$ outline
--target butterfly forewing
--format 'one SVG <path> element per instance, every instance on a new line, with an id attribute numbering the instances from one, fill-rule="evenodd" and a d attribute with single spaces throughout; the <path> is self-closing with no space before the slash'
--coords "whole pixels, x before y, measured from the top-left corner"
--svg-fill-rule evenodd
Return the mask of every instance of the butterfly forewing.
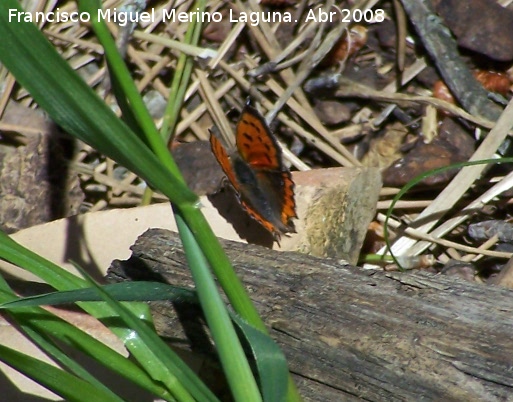
<path id="1" fill-rule="evenodd" d="M 270 132 L 262 116 L 260 116 L 257 110 L 250 105 L 246 105 L 242 112 L 241 117 L 238 123 L 236 133 L 236 142 L 238 151 L 244 160 L 253 167 L 257 169 L 278 170 L 282 170 L 281 153 L 281 149 Z"/>

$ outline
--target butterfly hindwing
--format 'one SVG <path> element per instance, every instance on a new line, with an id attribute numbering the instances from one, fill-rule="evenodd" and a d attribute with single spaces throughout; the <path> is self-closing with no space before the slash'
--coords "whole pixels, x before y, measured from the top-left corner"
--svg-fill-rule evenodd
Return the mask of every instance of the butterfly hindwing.
<path id="1" fill-rule="evenodd" d="M 252 205 L 247 202 L 243 200 L 241 200 L 241 204 L 251 218 L 252 218 L 258 222 L 267 230 L 275 236 L 276 236 L 276 230 L 275 225 L 271 222 L 263 218 L 262 215 L 257 212 Z M 278 235 L 279 237 L 279 232 Z"/>
<path id="2" fill-rule="evenodd" d="M 294 228 L 292 220 L 293 218 L 297 218 L 295 198 L 294 195 L 294 183 L 291 176 L 290 172 L 286 171 L 287 172 L 282 172 L 283 187 L 283 200 L 281 214 L 281 221 L 285 226 Z"/>

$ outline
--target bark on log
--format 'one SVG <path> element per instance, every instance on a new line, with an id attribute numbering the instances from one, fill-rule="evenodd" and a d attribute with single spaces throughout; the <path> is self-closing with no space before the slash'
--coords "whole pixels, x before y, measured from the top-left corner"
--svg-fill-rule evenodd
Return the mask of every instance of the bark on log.
<path id="1" fill-rule="evenodd" d="M 513 290 L 464 282 L 455 278 L 418 272 L 394 273 L 371 271 L 325 259 L 289 252 L 277 252 L 256 246 L 227 242 L 225 249 L 275 339 L 285 352 L 293 375 L 303 397 L 309 401 L 338 401 L 363 399 L 370 401 L 498 401 L 513 400 L 513 343 L 511 339 L 513 324 Z M 141 236 L 132 249 L 134 255 L 127 261 L 114 261 L 108 276 L 113 280 L 162 278 L 175 285 L 190 286 L 191 282 L 180 243 L 175 233 L 153 228 Z M 177 315 L 173 307 L 161 304 L 153 308 L 160 333 L 177 340 L 177 347 L 192 346 L 195 351 L 199 344 L 205 352 L 209 345 L 200 326 L 195 326 L 196 317 L 189 312 Z"/>

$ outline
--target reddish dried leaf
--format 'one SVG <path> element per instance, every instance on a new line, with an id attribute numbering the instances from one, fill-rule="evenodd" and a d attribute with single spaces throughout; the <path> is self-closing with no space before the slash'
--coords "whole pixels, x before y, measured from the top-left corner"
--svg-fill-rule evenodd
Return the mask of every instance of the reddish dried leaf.
<path id="1" fill-rule="evenodd" d="M 367 42 L 367 28 L 360 25 L 355 25 L 349 29 L 349 35 L 345 34 L 338 40 L 330 51 L 320 63 L 321 67 L 326 67 L 333 66 L 340 62 L 344 61 L 351 56 L 357 53 Z"/>
<path id="2" fill-rule="evenodd" d="M 498 93 L 504 96 L 509 92 L 511 84 L 509 77 L 505 74 L 501 72 L 488 71 L 482 70 L 477 70 L 473 72 L 473 74 L 477 81 L 481 83 L 484 88 L 489 91 Z M 449 89 L 442 80 L 435 81 L 433 88 L 433 97 L 444 100 L 453 104 L 455 103 L 454 97 Z"/>

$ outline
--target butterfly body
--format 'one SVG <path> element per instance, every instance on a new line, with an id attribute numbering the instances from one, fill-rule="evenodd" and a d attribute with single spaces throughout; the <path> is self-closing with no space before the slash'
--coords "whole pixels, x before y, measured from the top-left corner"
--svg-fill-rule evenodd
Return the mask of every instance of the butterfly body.
<path id="1" fill-rule="evenodd" d="M 292 220 L 297 216 L 295 211 L 294 186 L 290 172 L 283 166 L 281 158 L 281 150 L 262 117 L 249 103 L 244 109 L 237 127 L 236 144 L 237 150 L 229 155 L 220 141 L 212 133 L 210 139 L 213 152 L 235 191 L 242 206 L 251 217 L 257 221 L 273 235 L 275 239 L 279 240 L 282 233 L 296 232 Z"/>

